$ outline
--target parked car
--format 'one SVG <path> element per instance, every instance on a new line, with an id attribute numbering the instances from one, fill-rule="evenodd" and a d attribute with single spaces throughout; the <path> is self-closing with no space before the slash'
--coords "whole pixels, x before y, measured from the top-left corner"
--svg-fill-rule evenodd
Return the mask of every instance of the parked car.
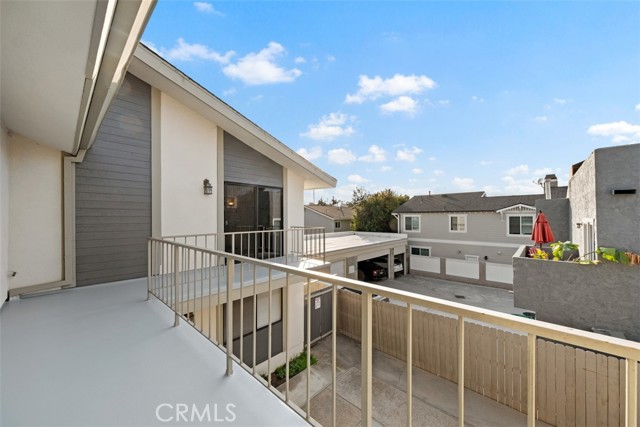
<path id="1" fill-rule="evenodd" d="M 372 281 L 379 280 L 383 279 L 387 277 L 387 268 L 379 265 L 371 260 L 366 260 L 364 261 L 358 262 L 358 280 L 365 280 Z"/>
<path id="2" fill-rule="evenodd" d="M 399 259 L 394 257 L 394 274 L 396 275 L 403 272 L 403 265 L 401 261 Z M 371 261 L 382 267 L 386 269 L 388 264 L 387 263 L 387 258 L 383 257 L 380 257 L 369 260 Z"/>

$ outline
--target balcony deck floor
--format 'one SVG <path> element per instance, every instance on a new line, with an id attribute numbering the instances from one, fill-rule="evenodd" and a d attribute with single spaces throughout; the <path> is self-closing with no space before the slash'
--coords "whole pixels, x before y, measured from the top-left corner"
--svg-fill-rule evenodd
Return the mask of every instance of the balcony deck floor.
<path id="1" fill-rule="evenodd" d="M 173 328 L 173 313 L 157 299 L 146 300 L 146 280 L 140 279 L 57 292 L 5 303 L 0 313 L 0 425 L 120 426 L 203 425 L 225 424 L 247 426 L 254 425 L 267 426 L 309 425 L 301 417 L 237 365 L 232 376 L 225 376 L 226 359 L 224 353 L 184 322 Z M 176 404 L 187 404 L 186 418 L 176 419 Z M 209 407 L 209 413 L 202 423 L 197 420 Z"/>

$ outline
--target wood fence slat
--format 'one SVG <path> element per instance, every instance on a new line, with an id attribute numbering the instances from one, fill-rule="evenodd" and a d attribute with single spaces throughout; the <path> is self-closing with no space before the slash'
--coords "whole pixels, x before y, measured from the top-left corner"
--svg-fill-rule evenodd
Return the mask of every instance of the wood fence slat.
<path id="1" fill-rule="evenodd" d="M 422 364 L 421 344 L 422 338 L 422 322 L 421 311 L 413 309 L 412 318 L 413 316 L 413 326 L 412 349 L 414 365 L 422 369 L 425 369 Z"/>
<path id="2" fill-rule="evenodd" d="M 546 411 L 547 419 L 545 420 L 553 425 L 556 425 L 556 372 L 555 364 L 556 366 L 555 353 L 555 344 L 551 342 L 545 342 L 546 372 Z"/>
<path id="3" fill-rule="evenodd" d="M 575 348 L 568 346 L 564 346 L 565 360 L 565 373 L 566 377 L 565 382 L 565 399 L 566 403 L 565 407 L 566 425 L 569 427 L 576 427 L 576 388 L 575 353 L 576 353 Z"/>
<path id="4" fill-rule="evenodd" d="M 620 399 L 619 403 L 620 407 L 620 418 L 619 427 L 626 427 L 626 371 L 626 359 L 620 359 L 618 364 L 619 378 L 619 393 Z"/>
<path id="5" fill-rule="evenodd" d="M 514 339 L 514 335 L 510 333 L 505 334 L 506 339 L 505 346 L 505 384 L 506 402 L 509 407 L 520 410 L 519 406 L 514 401 L 514 368 L 513 366 L 514 354 L 518 354 L 516 347 L 516 342 Z"/>
<path id="6" fill-rule="evenodd" d="M 506 405 L 505 377 L 506 372 L 504 348 L 505 342 L 505 333 L 502 329 L 497 331 L 496 339 L 497 363 L 496 367 L 497 377 L 497 401 Z"/>
<path id="7" fill-rule="evenodd" d="M 452 380 L 453 382 L 458 383 L 458 348 L 457 344 L 458 324 L 457 319 L 450 319 L 450 330 L 451 332 L 449 338 L 452 351 L 452 357 L 450 362 L 451 366 Z"/>
<path id="8" fill-rule="evenodd" d="M 497 329 L 493 328 L 489 328 L 490 352 L 489 357 L 491 380 L 489 388 L 489 394 L 491 398 L 497 401 L 498 400 L 497 385 L 498 382 L 497 377 Z"/>
<path id="9" fill-rule="evenodd" d="M 519 354 L 520 358 L 519 363 L 519 400 L 520 398 L 519 407 L 519 411 L 525 413 L 526 413 L 527 409 L 528 391 L 527 385 L 528 349 L 528 336 L 518 336 L 519 344 Z"/>
<path id="10" fill-rule="evenodd" d="M 556 427 L 566 427 L 566 414 L 565 410 L 566 402 L 566 390 L 565 351 L 565 346 L 561 344 L 555 344 L 555 356 L 556 382 L 555 386 L 556 398 L 556 402 L 555 406 L 556 410 Z"/>
<path id="11" fill-rule="evenodd" d="M 536 398 L 538 413 L 537 417 L 545 422 L 549 419 L 547 415 L 546 407 L 547 403 L 546 396 L 546 381 L 547 377 L 546 374 L 547 370 L 546 363 L 546 348 L 544 340 L 536 339 L 536 358 L 537 362 L 536 375 Z"/>
<path id="12" fill-rule="evenodd" d="M 576 426 L 582 427 L 586 425 L 586 404 L 587 406 L 586 397 L 586 354 L 584 350 L 580 349 L 576 349 L 575 369 L 576 381 Z"/>
<path id="13" fill-rule="evenodd" d="M 619 425 L 620 419 L 620 409 L 619 405 L 620 399 L 619 390 L 620 392 L 619 381 L 619 360 L 614 357 L 607 357 L 607 378 L 608 382 L 607 386 L 608 392 L 608 397 L 607 401 L 608 405 L 608 416 L 607 425 L 612 426 Z"/>
<path id="14" fill-rule="evenodd" d="M 471 341 L 470 337 L 473 332 L 471 328 L 472 324 L 468 322 L 465 322 L 464 343 L 464 352 L 465 358 L 464 369 L 465 387 L 471 390 L 471 359 L 472 355 L 471 348 Z"/>
<path id="15" fill-rule="evenodd" d="M 475 324 L 472 324 L 473 334 L 471 338 L 472 351 L 473 355 L 472 362 L 472 369 L 471 367 L 472 374 L 471 378 L 472 384 L 472 389 L 476 392 L 480 392 L 480 385 L 482 376 L 478 373 L 479 367 L 479 359 L 481 350 L 479 344 L 481 341 L 481 331 L 479 325 Z"/>
<path id="16" fill-rule="evenodd" d="M 591 426 L 597 426 L 596 393 L 596 354 L 588 350 L 585 354 L 585 378 L 586 396 L 585 400 L 586 410 L 586 425 Z"/>
<path id="17" fill-rule="evenodd" d="M 607 356 L 598 353 L 596 356 L 596 416 L 598 425 L 608 425 L 608 407 L 607 403 L 608 387 L 608 383 L 607 379 L 608 369 Z"/>
<path id="18" fill-rule="evenodd" d="M 483 388 L 483 395 L 486 396 L 490 395 L 491 375 L 490 352 L 491 352 L 490 345 L 490 333 L 489 328 L 482 326 L 482 338 L 483 342 L 482 349 L 482 356 L 483 382 L 482 381 Z"/>

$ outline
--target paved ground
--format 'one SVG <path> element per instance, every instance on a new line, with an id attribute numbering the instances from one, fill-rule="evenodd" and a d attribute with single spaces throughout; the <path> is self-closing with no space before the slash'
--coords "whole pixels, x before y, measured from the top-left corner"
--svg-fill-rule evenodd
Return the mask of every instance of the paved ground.
<path id="1" fill-rule="evenodd" d="M 376 284 L 442 299 L 511 314 L 521 314 L 529 310 L 514 307 L 514 303 L 513 292 L 502 289 L 451 281 L 444 280 L 415 275 L 405 275 L 397 278 L 397 279 L 378 282 Z M 465 298 L 458 298 L 461 296 Z"/>
<path id="2" fill-rule="evenodd" d="M 406 426 L 406 363 L 374 349 L 373 356 L 373 412 L 374 426 Z M 423 426 L 444 427 L 457 425 L 457 388 L 455 384 L 414 367 L 413 374 L 413 426 Z M 337 416 L 339 426 L 354 427 L 360 426 L 360 343 L 338 334 L 337 345 Z M 312 348 L 312 353 L 317 356 L 319 361 L 311 370 L 311 415 L 323 425 L 331 427 L 332 407 L 331 363 L 331 339 L 328 337 Z M 465 394 L 465 425 L 476 427 L 509 427 L 526 425 L 525 415 L 471 391 L 467 390 Z M 307 390 L 306 371 L 290 380 L 290 398 L 302 408 L 306 408 Z M 278 388 L 284 394 L 285 384 Z M 541 426 L 547 426 L 543 423 L 537 424 Z"/>

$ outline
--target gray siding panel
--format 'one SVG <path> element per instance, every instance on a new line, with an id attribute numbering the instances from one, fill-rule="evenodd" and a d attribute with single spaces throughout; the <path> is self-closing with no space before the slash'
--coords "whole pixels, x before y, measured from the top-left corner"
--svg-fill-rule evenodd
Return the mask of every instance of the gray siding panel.
<path id="1" fill-rule="evenodd" d="M 283 168 L 272 160 L 251 148 L 233 136 L 225 132 L 224 137 L 224 169 L 225 181 L 228 182 L 283 188 Z"/>
<path id="2" fill-rule="evenodd" d="M 83 162 L 76 165 L 76 283 L 80 286 L 141 277 L 146 276 L 147 266 L 146 240 L 151 234 L 151 93 L 150 86 L 131 75 L 127 75 L 118 94 L 99 129 L 95 143 L 87 153 Z"/>

